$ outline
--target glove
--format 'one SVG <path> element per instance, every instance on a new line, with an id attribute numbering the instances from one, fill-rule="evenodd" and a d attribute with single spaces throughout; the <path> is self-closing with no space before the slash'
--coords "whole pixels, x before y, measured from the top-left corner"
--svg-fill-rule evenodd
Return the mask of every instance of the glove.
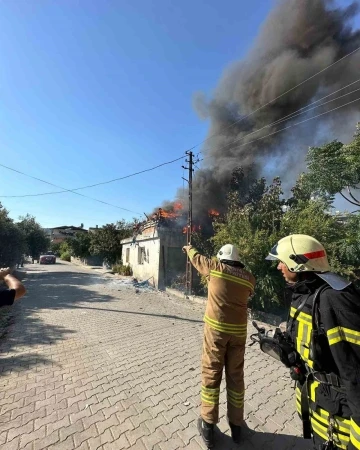
<path id="1" fill-rule="evenodd" d="M 7 275 L 11 273 L 11 269 L 9 267 L 7 268 L 1 268 L 0 271 L 0 280 L 3 280 Z"/>

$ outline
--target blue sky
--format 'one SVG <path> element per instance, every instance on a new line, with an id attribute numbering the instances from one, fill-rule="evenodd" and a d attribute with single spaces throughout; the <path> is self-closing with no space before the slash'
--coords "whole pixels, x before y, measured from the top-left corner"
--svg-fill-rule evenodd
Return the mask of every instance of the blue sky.
<path id="1" fill-rule="evenodd" d="M 1 163 L 18 170 L 69 189 L 127 175 L 181 156 L 186 149 L 200 142 L 206 137 L 207 123 L 200 120 L 192 108 L 192 96 L 198 89 L 210 94 L 226 65 L 245 55 L 273 4 L 270 0 L 251 2 L 228 0 L 185 0 L 172 4 L 167 0 L 141 0 L 130 2 L 123 0 L 67 0 L 59 2 L 44 0 L 18 0 L 0 3 L 0 119 Z M 124 218 L 129 219 L 137 215 L 69 193 L 41 197 L 5 198 L 1 196 L 49 192 L 57 189 L 0 167 L 0 200 L 14 218 L 29 213 L 36 216 L 44 227 L 85 223 L 85 227 L 100 225 Z M 149 173 L 80 192 L 141 214 L 150 211 L 166 199 L 173 199 L 178 187 L 182 186 L 183 169 L 181 161 Z"/>

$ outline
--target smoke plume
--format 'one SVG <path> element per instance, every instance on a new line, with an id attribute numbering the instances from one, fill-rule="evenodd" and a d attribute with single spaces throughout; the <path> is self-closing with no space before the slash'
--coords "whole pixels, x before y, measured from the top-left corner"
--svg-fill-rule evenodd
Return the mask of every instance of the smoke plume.
<path id="1" fill-rule="evenodd" d="M 328 114 L 281 132 L 276 132 L 293 124 L 342 105 L 360 97 L 360 90 L 292 119 L 291 114 L 319 98 L 335 91 L 360 78 L 360 50 L 286 94 L 282 94 L 346 55 L 360 46 L 360 31 L 352 29 L 352 20 L 359 10 L 356 2 L 345 8 L 337 8 L 332 0 L 284 0 L 279 2 L 266 19 L 252 48 L 244 60 L 232 64 L 225 71 L 211 99 L 201 92 L 194 97 L 194 105 L 200 117 L 210 121 L 208 138 L 202 149 L 203 161 L 201 170 L 196 171 L 194 179 L 194 213 L 199 217 L 203 216 L 209 208 L 223 210 L 226 192 L 233 170 L 238 167 L 255 167 L 254 176 L 265 176 L 272 178 L 279 175 L 287 183 L 293 183 L 304 166 L 304 156 L 309 145 L 318 145 L 329 139 L 349 140 L 355 128 L 360 107 L 360 100 Z M 330 100 L 360 87 L 360 82 L 325 100 Z M 289 115 L 284 121 L 254 132 Z M 269 105 L 254 113 L 259 108 L 268 103 Z"/>

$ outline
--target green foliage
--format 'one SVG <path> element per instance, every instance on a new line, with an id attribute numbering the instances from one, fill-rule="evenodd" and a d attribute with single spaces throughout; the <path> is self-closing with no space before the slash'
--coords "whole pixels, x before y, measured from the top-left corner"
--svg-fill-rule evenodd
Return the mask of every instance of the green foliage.
<path id="1" fill-rule="evenodd" d="M 61 252 L 60 248 L 61 244 L 62 243 L 51 243 L 50 246 L 50 250 L 55 254 L 59 256 Z"/>
<path id="2" fill-rule="evenodd" d="M 108 224 L 101 228 L 95 230 L 91 235 L 91 240 L 90 251 L 92 254 L 101 256 L 104 260 L 106 262 L 111 265 L 115 264 L 121 257 L 121 251 L 122 249 L 121 240 L 131 236 L 132 234 L 132 224 L 127 223 L 123 220 L 113 224 Z"/>
<path id="3" fill-rule="evenodd" d="M 336 170 L 336 165 L 332 166 L 331 158 L 335 157 L 340 158 L 339 167 L 348 168 L 348 163 L 341 166 L 341 159 L 345 155 L 339 155 L 343 150 L 342 144 L 334 142 L 322 147 L 318 154 L 313 148 L 309 152 L 309 157 L 318 164 L 325 163 L 319 170 L 328 171 L 326 176 L 320 175 L 318 185 L 316 181 L 314 165 L 312 173 L 300 175 L 288 199 L 283 198 L 280 179 L 276 179 L 268 186 L 263 178 L 250 182 L 244 176 L 242 171 L 236 170 L 235 181 L 230 187 L 226 215 L 213 223 L 214 235 L 209 242 L 200 244 L 196 240 L 201 240 L 203 236 L 197 235 L 194 244 L 208 256 L 215 255 L 220 247 L 228 242 L 237 246 L 243 263 L 256 277 L 256 291 L 250 302 L 250 308 L 278 313 L 285 307 L 283 298 L 284 280 L 276 268 L 277 263 L 271 263 L 264 259 L 274 244 L 281 238 L 291 234 L 305 234 L 313 236 L 321 242 L 327 250 L 332 271 L 354 278 L 354 273 L 360 273 L 360 216 L 350 214 L 341 219 L 330 212 L 336 190 L 342 188 L 339 179 L 328 180 Z M 347 150 L 346 157 L 354 156 L 356 152 Z M 357 181 L 354 177 L 352 183 Z M 346 181 L 350 183 L 350 177 Z"/>
<path id="4" fill-rule="evenodd" d="M 20 218 L 20 220 L 17 224 L 18 228 L 21 230 L 25 237 L 26 251 L 28 254 L 35 258 L 37 258 L 42 252 L 46 252 L 50 246 L 50 241 L 46 235 L 44 231 L 40 225 L 33 216 L 28 214 L 25 216 Z"/>
<path id="5" fill-rule="evenodd" d="M 70 239 L 67 239 L 60 243 L 59 248 L 60 255 L 64 253 L 68 253 L 71 254 L 70 250 L 71 250 L 70 244 L 69 243 Z"/>
<path id="6" fill-rule="evenodd" d="M 83 232 L 79 232 L 77 233 L 76 233 L 75 237 L 68 241 L 68 244 L 71 255 L 82 259 L 91 256 L 90 250 L 91 242 L 91 236 L 87 233 Z"/>
<path id="7" fill-rule="evenodd" d="M 0 205 L 0 267 L 14 266 L 20 259 L 22 254 L 26 253 L 26 249 L 25 236 L 22 230 L 17 227 L 13 220 L 8 217 L 8 211 Z"/>
<path id="8" fill-rule="evenodd" d="M 68 252 L 63 252 L 62 254 L 61 252 L 60 258 L 61 260 L 69 262 L 71 261 L 71 254 Z"/>
<path id="9" fill-rule="evenodd" d="M 256 309 L 275 310 L 282 300 L 282 280 L 274 267 L 264 260 L 269 250 L 280 237 L 280 229 L 283 201 L 281 197 L 281 184 L 279 179 L 275 179 L 270 186 L 266 186 L 263 179 L 254 182 L 249 188 L 248 203 L 244 205 L 239 201 L 230 196 L 228 210 L 224 220 L 214 223 L 215 236 L 211 239 L 215 245 L 216 249 L 227 243 L 231 243 L 237 246 L 242 261 L 248 269 L 253 273 L 257 280 L 256 292 L 249 305 Z M 251 196 L 251 191 L 256 192 L 256 196 Z"/>
<path id="10" fill-rule="evenodd" d="M 132 274 L 132 270 L 130 266 L 129 265 L 117 264 L 112 267 L 112 271 L 115 273 L 117 273 L 124 276 L 131 276 Z"/>
<path id="11" fill-rule="evenodd" d="M 360 201 L 354 198 L 351 193 L 351 189 L 358 189 L 360 182 L 360 129 L 358 124 L 354 139 L 348 144 L 344 145 L 336 140 L 319 147 L 311 147 L 307 155 L 308 173 L 307 177 L 309 184 L 315 193 L 327 193 L 331 195 L 342 192 L 347 187 L 350 191 L 348 201 L 353 202 L 357 205 L 360 205 Z"/>

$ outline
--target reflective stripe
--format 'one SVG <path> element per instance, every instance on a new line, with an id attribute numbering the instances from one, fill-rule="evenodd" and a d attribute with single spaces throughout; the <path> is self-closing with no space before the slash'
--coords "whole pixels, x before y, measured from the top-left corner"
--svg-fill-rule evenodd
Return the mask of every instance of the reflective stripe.
<path id="1" fill-rule="evenodd" d="M 219 395 L 220 393 L 220 388 L 208 388 L 204 386 L 201 386 L 201 390 L 211 395 L 213 394 L 214 395 Z"/>
<path id="2" fill-rule="evenodd" d="M 206 315 L 205 316 L 206 320 L 207 318 L 207 322 L 214 323 L 212 324 L 221 326 L 225 328 L 231 329 L 239 331 L 246 331 L 247 327 L 247 323 L 239 324 L 232 324 L 221 322 L 219 322 L 215 320 L 210 318 Z"/>
<path id="3" fill-rule="evenodd" d="M 297 316 L 296 320 L 303 322 L 307 324 L 312 325 L 312 319 L 311 315 L 303 312 L 300 312 Z M 291 306 L 290 312 L 290 316 L 293 317 L 294 317 L 297 310 L 296 308 L 292 307 Z"/>
<path id="4" fill-rule="evenodd" d="M 195 248 L 191 248 L 188 252 L 188 256 L 191 261 L 193 258 L 198 252 Z"/>
<path id="5" fill-rule="evenodd" d="M 227 389 L 227 393 L 233 397 L 239 399 L 244 398 L 244 391 L 240 392 L 237 392 L 232 390 L 228 388 Z"/>
<path id="6" fill-rule="evenodd" d="M 323 439 L 326 441 L 328 438 L 327 434 L 328 426 L 324 426 L 318 422 L 312 417 L 311 418 L 311 424 L 313 431 Z M 333 432 L 334 442 L 338 448 L 346 450 L 348 446 L 349 440 L 349 436 L 347 436 L 341 435 L 335 432 L 334 434 Z"/>
<path id="7" fill-rule="evenodd" d="M 356 422 L 352 419 L 351 420 L 350 424 L 351 422 L 350 440 L 356 449 L 360 449 L 360 426 L 358 426 Z"/>
<path id="8" fill-rule="evenodd" d="M 333 416 L 335 423 L 335 429 L 343 434 L 348 437 L 350 434 L 350 420 L 337 416 Z M 328 427 L 329 421 L 329 413 L 321 408 L 317 408 L 317 410 L 315 411 L 311 411 L 312 415 L 319 423 L 323 424 L 323 426 Z"/>
<path id="9" fill-rule="evenodd" d="M 312 400 L 315 404 L 316 400 L 316 390 L 320 383 L 317 381 L 315 381 L 311 383 L 309 391 L 310 400 Z"/>
<path id="10" fill-rule="evenodd" d="M 243 285 L 249 288 L 253 291 L 254 290 L 254 286 L 251 282 L 241 278 L 222 272 L 211 270 L 210 275 L 214 277 L 224 279 L 228 281 L 232 281 L 239 284 Z"/>
<path id="11" fill-rule="evenodd" d="M 206 323 L 212 328 L 218 331 L 223 332 L 227 334 L 234 335 L 237 337 L 246 337 L 247 335 L 247 323 L 245 324 L 230 324 L 222 322 L 219 322 L 215 320 L 210 318 L 206 315 L 204 317 L 204 322 Z"/>
<path id="12" fill-rule="evenodd" d="M 360 332 L 354 330 L 339 326 L 337 326 L 327 331 L 327 335 L 329 342 L 330 345 L 333 345 L 341 341 L 345 341 L 358 345 L 360 345 Z"/>
<path id="13" fill-rule="evenodd" d="M 219 403 L 220 389 L 221 388 L 215 388 L 213 389 L 202 386 L 201 389 L 201 400 L 206 403 L 214 405 L 216 405 Z"/>
<path id="14" fill-rule="evenodd" d="M 244 405 L 244 391 L 242 392 L 237 392 L 227 388 L 227 398 L 228 402 L 237 408 L 242 408 Z"/>
<path id="15" fill-rule="evenodd" d="M 297 334 L 296 339 L 296 349 L 297 351 L 309 366 L 309 367 L 313 367 L 313 361 L 309 359 L 309 352 L 308 343 L 310 342 L 312 326 L 311 315 L 301 312 L 300 313 L 295 320 L 298 322 Z M 290 311 L 290 316 L 294 317 L 297 310 L 292 307 Z"/>

